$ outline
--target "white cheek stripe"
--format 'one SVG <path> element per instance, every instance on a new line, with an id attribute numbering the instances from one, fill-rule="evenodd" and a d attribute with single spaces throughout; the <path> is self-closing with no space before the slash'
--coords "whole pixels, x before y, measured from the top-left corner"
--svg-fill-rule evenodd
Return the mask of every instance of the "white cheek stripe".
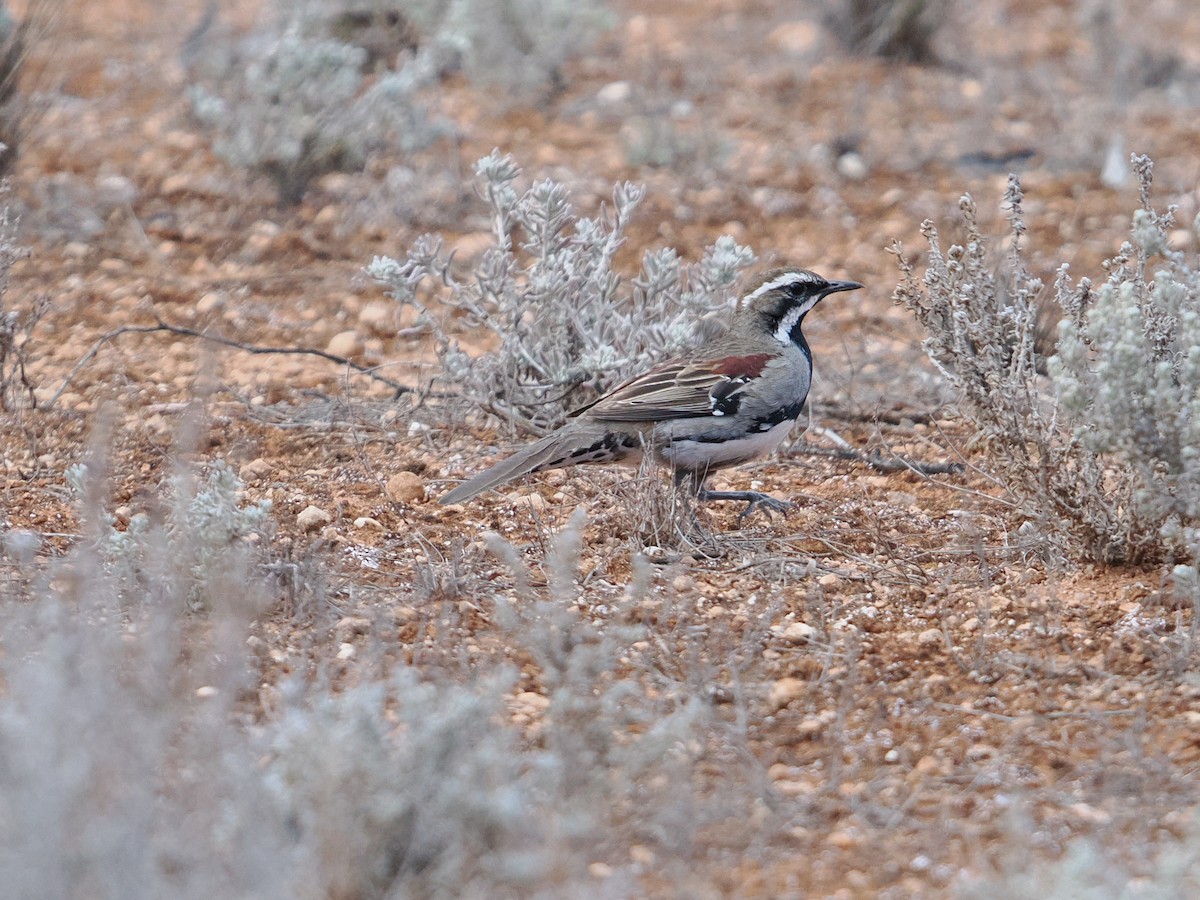
<path id="1" fill-rule="evenodd" d="M 799 320 L 816 305 L 820 298 L 811 298 L 802 304 L 792 307 L 781 319 L 773 334 L 774 338 L 782 344 L 787 345 L 792 343 L 790 335 Z"/>
<path id="2" fill-rule="evenodd" d="M 788 272 L 762 285 L 743 298 L 744 304 L 774 290 L 792 284 L 810 284 L 815 283 L 813 277 L 807 273 L 793 272 Z"/>

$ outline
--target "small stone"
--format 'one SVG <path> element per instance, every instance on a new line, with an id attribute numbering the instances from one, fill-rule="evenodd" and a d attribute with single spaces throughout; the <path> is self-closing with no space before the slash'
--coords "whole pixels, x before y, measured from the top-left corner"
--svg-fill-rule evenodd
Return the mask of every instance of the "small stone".
<path id="1" fill-rule="evenodd" d="M 1085 803 L 1080 802 L 1068 806 L 1067 810 L 1073 814 L 1083 822 L 1094 825 L 1106 825 L 1111 822 L 1112 816 L 1107 812 Z"/>
<path id="2" fill-rule="evenodd" d="M 202 295 L 196 304 L 196 312 L 203 315 L 210 314 L 219 311 L 224 308 L 227 302 L 227 298 L 223 292 L 215 291 L 209 291 Z"/>
<path id="3" fill-rule="evenodd" d="M 349 643 L 341 643 L 337 652 L 336 657 L 341 660 L 349 659 L 355 655 L 356 649 L 354 645 Z"/>
<path id="4" fill-rule="evenodd" d="M 920 632 L 917 636 L 917 642 L 922 647 L 932 647 L 941 643 L 943 639 L 943 635 L 940 629 L 935 628 L 931 628 Z"/>
<path id="5" fill-rule="evenodd" d="M 382 301 L 373 301 L 366 304 L 359 313 L 358 318 L 359 324 L 368 331 L 379 336 L 386 337 L 394 335 L 396 331 L 396 308 L 395 304 Z"/>
<path id="6" fill-rule="evenodd" d="M 360 616 L 345 616 L 334 625 L 334 633 L 339 642 L 343 643 L 353 636 L 366 634 L 371 631 L 372 623 L 368 618 Z"/>
<path id="7" fill-rule="evenodd" d="M 780 24 L 768 34 L 768 42 L 781 53 L 792 56 L 802 56 L 813 50 L 821 40 L 821 29 L 817 23 L 807 20 L 798 20 Z"/>
<path id="8" fill-rule="evenodd" d="M 342 217 L 342 211 L 336 204 L 327 204 L 319 210 L 317 214 L 313 217 L 313 225 L 319 228 L 330 228 L 340 221 Z"/>
<path id="9" fill-rule="evenodd" d="M 818 578 L 818 583 L 821 587 L 830 588 L 839 584 L 840 578 L 836 573 L 828 573 Z"/>
<path id="10" fill-rule="evenodd" d="M 138 190 L 134 182 L 125 176 L 110 174 L 101 177 L 96 181 L 97 200 L 102 204 L 109 207 L 130 206 L 135 202 L 138 196 Z"/>
<path id="11" fill-rule="evenodd" d="M 199 698 L 210 698 L 218 694 L 218 689 L 214 686 L 207 685 L 196 688 L 195 695 Z"/>
<path id="12" fill-rule="evenodd" d="M 859 838 L 851 829 L 839 829 L 830 833 L 826 839 L 826 841 L 829 845 L 839 849 L 849 849 L 855 846 L 859 843 Z"/>
<path id="13" fill-rule="evenodd" d="M 256 484 L 265 480 L 270 474 L 272 470 L 271 466 L 264 458 L 256 458 L 256 459 L 242 466 L 239 470 L 239 477 L 245 484 Z"/>
<path id="14" fill-rule="evenodd" d="M 845 178 L 856 181 L 861 180 L 868 174 L 868 167 L 863 157 L 856 152 L 851 151 L 840 156 L 837 161 L 837 172 Z"/>
<path id="15" fill-rule="evenodd" d="M 165 196 L 177 194 L 188 193 L 191 191 L 191 176 L 184 173 L 175 173 L 165 178 L 162 182 L 159 189 L 159 193 Z"/>
<path id="16" fill-rule="evenodd" d="M 798 733 L 801 738 L 809 740 L 817 738 L 825 729 L 825 724 L 820 718 L 814 717 L 810 717 L 801 721 L 797 728 Z"/>
<path id="17" fill-rule="evenodd" d="M 362 516 L 356 518 L 353 522 L 353 526 L 357 529 L 367 529 L 381 531 L 385 530 L 384 525 L 372 517 Z"/>
<path id="18" fill-rule="evenodd" d="M 806 681 L 793 677 L 785 677 L 778 680 L 771 686 L 768 697 L 768 703 L 773 710 L 778 710 L 787 706 L 790 702 L 803 696 L 808 691 L 808 685 Z"/>
<path id="19" fill-rule="evenodd" d="M 592 862 L 587 868 L 590 875 L 595 878 L 602 879 L 608 879 L 613 873 L 611 866 L 601 862 Z"/>
<path id="20" fill-rule="evenodd" d="M 656 861 L 656 855 L 652 849 L 640 844 L 634 844 L 629 849 L 630 859 L 635 863 L 647 867 L 653 866 Z"/>
<path id="21" fill-rule="evenodd" d="M 1193 232 L 1189 229 L 1185 228 L 1176 228 L 1169 232 L 1167 242 L 1168 245 L 1172 250 L 1183 251 L 1190 249 L 1194 238 Z"/>
<path id="22" fill-rule="evenodd" d="M 780 632 L 780 637 L 784 640 L 794 644 L 808 643 L 816 634 L 816 630 L 810 625 L 803 622 L 792 622 Z"/>
<path id="23" fill-rule="evenodd" d="M 629 81 L 615 81 L 604 86 L 597 92 L 596 99 L 602 105 L 614 105 L 626 102 L 631 98 L 633 91 Z"/>
<path id="24" fill-rule="evenodd" d="M 536 493 L 531 493 L 518 497 L 514 502 L 514 506 L 527 508 L 533 511 L 539 511 L 545 509 L 548 503 L 544 497 Z"/>
<path id="25" fill-rule="evenodd" d="M 331 522 L 331 515 L 324 510 L 314 505 L 309 505 L 297 515 L 296 522 L 298 527 L 304 532 L 314 531 Z"/>
<path id="26" fill-rule="evenodd" d="M 517 694 L 515 698 L 516 703 L 528 710 L 540 712 L 545 710 L 550 704 L 549 698 L 541 694 L 534 692 L 525 691 Z"/>
<path id="27" fill-rule="evenodd" d="M 326 353 L 345 358 L 353 357 L 361 354 L 363 348 L 362 341 L 357 332 L 351 330 L 338 333 L 332 337 L 325 348 Z"/>
<path id="28" fill-rule="evenodd" d="M 423 501 L 425 497 L 425 482 L 421 477 L 411 471 L 402 471 L 396 473 L 389 478 L 386 485 L 387 496 L 394 502 L 410 503 Z"/>
<path id="29" fill-rule="evenodd" d="M 783 796 L 791 798 L 799 797 L 812 793 L 812 785 L 805 781 L 801 780 L 784 779 L 775 781 L 772 786 L 779 793 Z"/>

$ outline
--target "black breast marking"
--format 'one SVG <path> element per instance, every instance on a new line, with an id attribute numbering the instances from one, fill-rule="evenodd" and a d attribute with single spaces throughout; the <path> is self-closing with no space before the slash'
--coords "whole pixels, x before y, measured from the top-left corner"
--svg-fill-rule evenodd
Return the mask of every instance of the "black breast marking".
<path id="1" fill-rule="evenodd" d="M 767 416 L 756 420 L 751 428 L 758 431 L 767 431 L 784 422 L 796 420 L 803 410 L 806 401 L 802 400 L 781 408 Z"/>

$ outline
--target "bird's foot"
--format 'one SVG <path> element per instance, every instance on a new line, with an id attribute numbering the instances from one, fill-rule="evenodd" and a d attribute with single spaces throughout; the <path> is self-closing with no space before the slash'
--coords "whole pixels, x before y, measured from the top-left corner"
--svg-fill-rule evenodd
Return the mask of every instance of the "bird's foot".
<path id="1" fill-rule="evenodd" d="M 779 512 L 785 515 L 793 508 L 793 504 L 758 491 L 719 491 L 701 490 L 698 495 L 698 499 L 702 501 L 723 500 L 740 501 L 748 503 L 746 507 L 739 515 L 738 520 L 739 525 L 752 513 L 760 509 L 769 514 Z"/>

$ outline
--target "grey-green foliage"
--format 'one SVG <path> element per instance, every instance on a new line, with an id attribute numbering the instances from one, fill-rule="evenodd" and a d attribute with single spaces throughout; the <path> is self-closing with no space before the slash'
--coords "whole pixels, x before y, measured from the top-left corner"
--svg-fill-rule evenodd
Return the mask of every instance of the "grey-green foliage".
<path id="1" fill-rule="evenodd" d="M 595 397 L 597 391 L 679 350 L 694 339 L 697 319 L 728 307 L 729 292 L 740 271 L 753 261 L 753 253 L 726 236 L 719 239 L 696 264 L 684 264 L 673 249 L 645 252 L 641 270 L 627 285 L 613 266 L 631 215 L 644 197 L 643 188 L 627 183 L 615 185 L 612 208 L 590 218 L 576 215 L 566 186 L 548 179 L 522 191 L 516 185 L 521 171 L 510 157 L 494 152 L 476 165 L 490 207 L 493 242 L 470 272 L 456 274 L 439 238 L 429 235 L 418 238 L 404 259 L 376 258 L 367 270 L 397 301 L 417 307 L 433 327 L 445 378 L 460 388 L 464 399 L 521 428 L 535 431 L 561 423 L 571 409 Z M 432 311 L 460 313 L 462 325 L 491 331 L 496 349 L 470 355 Z"/>
<path id="2" fill-rule="evenodd" d="M 1189 562 L 1200 552 L 1195 523 L 1200 512 L 1200 461 L 1197 457 L 1197 391 L 1200 387 L 1200 275 L 1182 254 L 1167 250 L 1166 233 L 1173 215 L 1157 215 L 1149 205 L 1150 160 L 1134 157 L 1142 184 L 1142 207 L 1134 214 L 1132 242 L 1107 264 L 1108 278 L 1097 292 L 1087 278 L 1073 285 L 1065 265 L 1058 268 L 1053 297 L 1066 314 L 1059 328 L 1057 356 L 1042 360 L 1036 349 L 1038 309 L 1044 302 L 1041 282 L 1030 274 L 1020 254 L 1025 229 L 1019 183 L 1012 177 L 1006 197 L 1012 231 L 1012 250 L 1000 275 L 996 274 L 977 224 L 973 200 L 962 198 L 966 242 L 943 251 L 936 228 L 927 220 L 922 229 L 930 243 L 929 265 L 922 281 L 900 256 L 904 279 L 894 296 L 915 312 L 926 332 L 925 351 L 964 399 L 962 410 L 984 439 L 992 461 L 1029 521 L 1043 525 L 1043 533 L 1070 555 L 1103 562 L 1133 562 L 1182 553 Z"/>
<path id="3" fill-rule="evenodd" d="M 33 347 L 32 332 L 47 309 L 47 301 L 38 301 L 32 308 L 22 309 L 14 304 L 9 285 L 11 271 L 16 262 L 28 255 L 28 251 L 17 243 L 17 221 L 7 204 L 11 191 L 9 182 L 5 179 L 0 185 L 0 248 L 0 410 L 11 413 L 25 406 L 36 407 L 36 397 L 27 370 Z"/>
<path id="4" fill-rule="evenodd" d="M 1029 846 L 1028 831 L 1013 832 L 1005 836 L 1001 870 L 999 874 L 984 878 L 963 876 L 954 896 L 962 900 L 1148 900 L 1179 900 L 1197 896 L 1200 890 L 1200 838 L 1194 823 L 1179 840 L 1166 839 L 1156 848 L 1141 848 L 1137 862 L 1142 871 L 1136 874 L 1099 841 L 1087 836 L 1073 839 L 1059 860 L 1030 862 L 1035 853 Z"/>
<path id="5" fill-rule="evenodd" d="M 528 98 L 564 87 L 563 64 L 589 47 L 603 30 L 611 26 L 615 18 L 602 0 L 416 0 L 403 0 L 395 4 L 414 20 L 435 47 L 460 62 L 465 73 L 473 82 L 503 87 L 509 96 Z"/>
<path id="6" fill-rule="evenodd" d="M 419 93 L 437 79 L 439 65 L 431 51 L 398 56 L 394 68 L 371 75 L 366 72 L 367 50 L 330 38 L 313 25 L 320 4 L 307 3 L 292 8 L 281 4 L 278 23 L 263 37 L 261 46 L 247 46 L 240 52 L 211 52 L 208 66 L 197 64 L 193 70 L 210 72 L 205 81 L 191 85 L 189 95 L 195 117 L 218 132 L 214 150 L 230 162 L 272 177 L 282 203 L 298 203 L 311 179 L 332 171 L 359 170 L 374 151 L 410 152 L 426 146 L 445 134 L 445 126 L 432 118 Z"/>
<path id="7" fill-rule="evenodd" d="M 1060 325 L 1057 356 L 1049 360 L 1049 369 L 1083 449 L 1112 461 L 1132 485 L 1130 515 L 1137 515 L 1145 540 L 1182 554 L 1188 560 L 1200 559 L 1200 268 L 1182 252 L 1170 250 L 1167 237 L 1174 224 L 1174 207 L 1161 215 L 1149 204 L 1152 162 L 1143 156 L 1132 160 L 1141 185 L 1141 207 L 1133 215 L 1132 238 L 1108 264 L 1109 276 L 1095 292 L 1088 283 L 1072 291 L 1063 270 L 1057 295 L 1067 314 Z M 1193 226 L 1200 238 L 1200 219 Z"/>
<path id="8" fill-rule="evenodd" d="M 83 542 L 58 561 L 41 559 L 36 534 L 6 535 L 0 594 L 0 880 L 6 897 L 195 898 L 631 896 L 638 893 L 628 851 L 636 843 L 656 854 L 656 871 L 686 877 L 696 831 L 730 810 L 697 811 L 700 787 L 697 765 L 727 732 L 708 706 L 654 667 L 629 667 L 632 643 L 644 638 L 641 627 L 606 626 L 571 608 L 583 521 L 578 516 L 554 543 L 554 603 L 521 598 L 497 611 L 522 668 L 481 659 L 466 682 L 455 682 L 433 662 L 422 672 L 398 664 L 384 674 L 365 660 L 337 691 L 306 664 L 274 691 L 278 701 L 247 716 L 248 703 L 264 678 L 249 647 L 263 644 L 252 623 L 266 613 L 270 587 L 254 567 L 240 569 L 236 591 L 222 572 L 193 581 L 192 552 L 182 533 L 168 541 L 132 541 L 122 549 L 138 572 L 172 573 L 204 597 L 202 617 L 190 609 L 186 595 L 148 582 L 135 592 Z M 545 704 L 535 733 L 514 723 L 506 706 L 528 678 L 540 681 Z M 208 509 L 229 507 L 224 501 L 192 506 L 190 540 L 212 524 Z M 633 622 L 640 597 L 635 589 L 611 619 Z M 458 656 L 461 646 L 426 647 L 424 658 Z M 613 876 L 595 880 L 587 868 L 596 861 L 612 866 Z M 86 517 L 103 521 L 93 484 Z M 430 634 L 452 634 L 448 622 L 437 621 Z"/>
<path id="9" fill-rule="evenodd" d="M 146 584 L 179 586 L 196 608 L 204 605 L 205 590 L 226 576 L 238 577 L 249 563 L 254 543 L 271 533 L 271 500 L 263 500 L 243 505 L 239 494 L 243 485 L 227 464 L 216 460 L 199 486 L 193 485 L 191 476 L 181 474 L 172 479 L 170 505 L 164 522 L 156 525 L 144 511 L 132 516 L 125 530 L 119 529 L 112 514 L 102 510 L 92 525 L 100 558 L 117 579 L 122 592 L 131 596 L 145 589 Z M 92 490 L 87 466 L 80 464 L 67 469 L 67 482 L 82 501 Z M 147 568 L 148 564 L 169 562 L 169 570 Z"/>

